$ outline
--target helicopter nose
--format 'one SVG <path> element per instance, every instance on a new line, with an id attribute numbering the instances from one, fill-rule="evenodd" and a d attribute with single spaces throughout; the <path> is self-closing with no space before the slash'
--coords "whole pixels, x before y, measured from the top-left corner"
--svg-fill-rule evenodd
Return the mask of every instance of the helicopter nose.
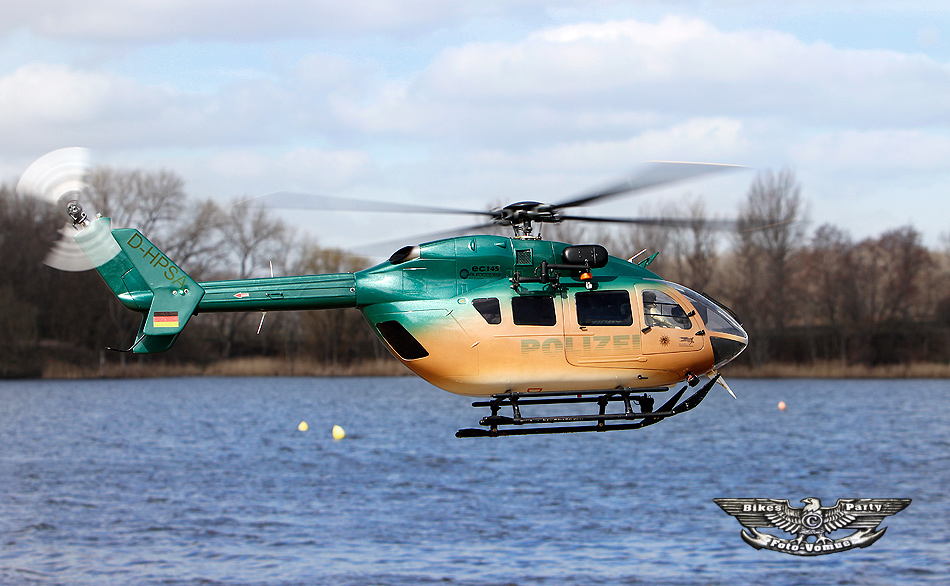
<path id="1" fill-rule="evenodd" d="M 710 342 L 714 356 L 714 368 L 717 369 L 735 358 L 748 346 L 749 336 L 742 327 L 737 317 L 723 305 L 680 285 L 671 284 L 692 303 L 704 325 L 704 329 L 710 334 Z"/>
<path id="2" fill-rule="evenodd" d="M 739 339 L 715 336 L 710 339 L 713 351 L 715 367 L 718 368 L 732 360 L 742 352 L 748 346 L 748 339 L 746 336 Z"/>

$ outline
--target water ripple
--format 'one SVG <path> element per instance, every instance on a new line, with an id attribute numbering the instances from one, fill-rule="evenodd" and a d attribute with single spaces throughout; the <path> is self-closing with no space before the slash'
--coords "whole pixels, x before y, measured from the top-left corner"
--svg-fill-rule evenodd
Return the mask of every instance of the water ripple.
<path id="1" fill-rule="evenodd" d="M 943 381 L 733 381 L 739 402 L 717 393 L 689 414 L 637 432 L 473 440 L 455 440 L 453 432 L 477 419 L 468 399 L 443 393 L 416 379 L 282 379 L 160 379 L 148 381 L 0 381 L 0 584 L 140 585 L 384 585 L 629 584 L 713 585 L 752 582 L 781 586 L 800 584 L 947 584 L 950 580 L 950 396 Z M 798 558 L 749 548 L 739 538 L 740 526 L 711 501 L 728 495 L 797 499 L 816 495 L 827 505 L 845 497 L 907 497 L 915 500 L 907 510 L 884 521 L 888 534 L 871 548 L 818 558 Z M 334 442 L 329 431 L 335 423 L 347 429 L 346 439 Z M 301 419 L 310 422 L 309 433 L 296 430 Z M 788 403 L 785 413 L 775 409 L 779 399 Z"/>

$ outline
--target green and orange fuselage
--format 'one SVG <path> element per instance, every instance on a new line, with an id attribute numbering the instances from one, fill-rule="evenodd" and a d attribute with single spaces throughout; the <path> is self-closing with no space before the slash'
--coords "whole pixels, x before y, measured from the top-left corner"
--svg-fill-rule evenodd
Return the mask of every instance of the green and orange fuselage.
<path id="1" fill-rule="evenodd" d="M 145 314 L 132 351 L 146 353 L 169 349 L 192 314 L 208 312 L 242 312 L 358 308 L 392 354 L 423 379 L 454 394 L 484 396 L 506 392 L 665 387 L 713 371 L 736 356 L 749 343 L 745 331 L 722 307 L 683 287 L 664 281 L 644 266 L 606 255 L 596 268 L 580 264 L 565 268 L 564 261 L 580 248 L 552 241 L 483 235 L 457 237 L 402 249 L 386 262 L 360 272 L 201 282 L 194 281 L 135 229 L 111 229 L 107 218 L 98 218 L 75 237 L 125 307 Z M 538 278 L 542 264 L 563 267 L 549 272 L 554 278 Z"/>

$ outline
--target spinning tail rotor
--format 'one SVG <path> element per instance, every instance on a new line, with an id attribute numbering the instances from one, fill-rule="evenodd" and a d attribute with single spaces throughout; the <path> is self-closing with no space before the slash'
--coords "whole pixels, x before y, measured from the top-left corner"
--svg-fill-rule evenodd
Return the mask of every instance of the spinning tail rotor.
<path id="1" fill-rule="evenodd" d="M 87 225 L 91 217 L 95 218 L 95 211 L 87 200 L 88 186 L 86 178 L 91 167 L 88 149 L 74 147 L 61 149 L 48 153 L 31 164 L 23 174 L 16 188 L 18 194 L 25 197 L 31 197 L 51 203 L 67 214 L 70 218 L 60 230 L 60 236 L 44 260 L 48 266 L 65 271 L 84 271 L 94 268 L 93 264 L 75 241 L 75 233 Z"/>

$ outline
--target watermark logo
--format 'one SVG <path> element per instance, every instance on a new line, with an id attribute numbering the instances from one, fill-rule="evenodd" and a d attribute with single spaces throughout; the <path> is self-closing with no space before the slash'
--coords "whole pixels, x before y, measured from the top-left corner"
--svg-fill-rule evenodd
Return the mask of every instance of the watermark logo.
<path id="1" fill-rule="evenodd" d="M 815 556 L 868 547 L 880 538 L 887 529 L 877 529 L 885 517 L 898 513 L 911 503 L 911 499 L 876 498 L 872 499 L 839 499 L 834 506 L 824 508 L 818 498 L 809 497 L 801 500 L 805 507 L 792 507 L 788 500 L 748 498 L 722 498 L 712 499 L 727 513 L 735 517 L 744 528 L 741 532 L 742 540 L 756 549 L 767 549 L 793 555 Z M 770 533 L 760 532 L 757 528 L 775 528 L 795 536 L 791 538 L 778 537 Z M 846 536 L 834 538 L 827 534 L 855 530 Z"/>

